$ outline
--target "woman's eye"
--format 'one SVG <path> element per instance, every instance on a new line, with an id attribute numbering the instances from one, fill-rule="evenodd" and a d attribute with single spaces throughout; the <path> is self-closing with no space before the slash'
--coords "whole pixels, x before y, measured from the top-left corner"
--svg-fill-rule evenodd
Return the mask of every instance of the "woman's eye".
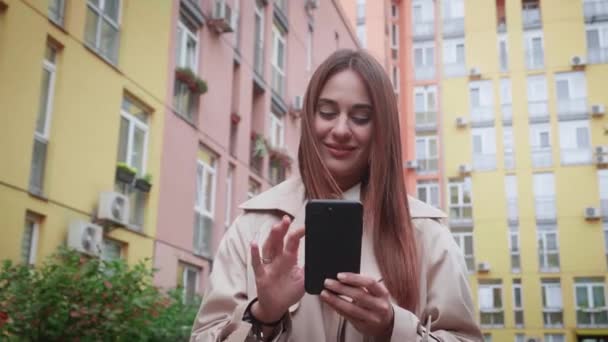
<path id="1" fill-rule="evenodd" d="M 334 116 L 336 114 L 335 111 L 328 109 L 322 109 L 324 108 L 318 110 L 319 114 L 324 118 L 330 118 Z"/>
<path id="2" fill-rule="evenodd" d="M 367 124 L 371 119 L 369 115 L 355 115 L 357 116 L 353 116 L 352 119 L 354 123 L 360 125 Z"/>

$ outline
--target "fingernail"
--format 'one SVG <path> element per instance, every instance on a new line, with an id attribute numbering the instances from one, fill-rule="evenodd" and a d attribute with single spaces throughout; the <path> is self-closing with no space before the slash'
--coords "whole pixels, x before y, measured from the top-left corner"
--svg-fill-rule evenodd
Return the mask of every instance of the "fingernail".
<path id="1" fill-rule="evenodd" d="M 341 280 L 347 279 L 346 278 L 346 274 L 342 273 L 338 273 L 337 278 Z"/>
<path id="2" fill-rule="evenodd" d="M 331 286 L 332 282 L 332 280 L 330 279 L 325 279 L 324 284 L 326 286 Z"/>

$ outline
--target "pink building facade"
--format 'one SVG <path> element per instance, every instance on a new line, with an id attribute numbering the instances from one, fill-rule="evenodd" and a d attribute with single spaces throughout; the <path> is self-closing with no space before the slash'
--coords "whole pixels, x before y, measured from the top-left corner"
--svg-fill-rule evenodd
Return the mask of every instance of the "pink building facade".
<path id="1" fill-rule="evenodd" d="M 174 0 L 170 49 L 168 98 L 173 99 L 172 106 L 166 108 L 161 171 L 157 235 L 155 243 L 154 265 L 159 271 L 155 277 L 156 284 L 164 288 L 184 285 L 187 300 L 204 289 L 205 280 L 211 269 L 215 252 L 224 232 L 240 212 L 238 204 L 281 181 L 297 170 L 296 159 L 300 133 L 299 107 L 309 79 L 317 65 L 338 48 L 358 48 L 356 36 L 337 1 L 237 0 Z M 196 77 L 206 81 L 209 90 L 199 97 Z"/>

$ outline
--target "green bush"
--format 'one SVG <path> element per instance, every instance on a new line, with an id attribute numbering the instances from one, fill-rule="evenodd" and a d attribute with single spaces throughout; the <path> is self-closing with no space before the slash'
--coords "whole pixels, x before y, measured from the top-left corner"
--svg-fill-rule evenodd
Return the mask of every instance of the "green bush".
<path id="1" fill-rule="evenodd" d="M 180 288 L 164 293 L 152 285 L 153 270 L 143 261 L 131 268 L 122 261 L 106 261 L 95 258 L 88 258 L 66 248 L 62 248 L 37 268 L 5 261 L 0 270 L 0 340 L 29 341 L 187 341 L 198 304 L 187 305 L 182 302 L 182 292 Z"/>

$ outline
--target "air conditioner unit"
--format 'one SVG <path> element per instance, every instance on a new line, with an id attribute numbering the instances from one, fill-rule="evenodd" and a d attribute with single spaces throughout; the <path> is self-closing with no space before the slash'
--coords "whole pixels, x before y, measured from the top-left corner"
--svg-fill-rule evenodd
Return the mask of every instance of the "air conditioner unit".
<path id="1" fill-rule="evenodd" d="M 578 67 L 586 65 L 586 61 L 584 57 L 580 56 L 573 56 L 571 59 L 571 66 L 574 67 Z"/>
<path id="2" fill-rule="evenodd" d="M 68 242 L 67 240 L 68 247 L 72 248 L 81 253 L 96 256 L 100 255 L 102 246 L 102 236 L 103 228 L 97 225 L 87 222 L 78 220 L 70 223 L 68 234 Z"/>
<path id="3" fill-rule="evenodd" d="M 595 149 L 596 154 L 600 155 L 607 154 L 608 154 L 608 145 L 598 145 L 600 146 L 596 146 Z"/>
<path id="4" fill-rule="evenodd" d="M 456 119 L 456 123 L 457 127 L 466 127 L 467 125 L 467 121 L 465 117 L 457 117 Z"/>
<path id="5" fill-rule="evenodd" d="M 102 192 L 100 194 L 98 208 L 98 219 L 120 225 L 124 225 L 127 224 L 129 217 L 129 202 L 127 197 L 122 194 L 115 192 Z"/>
<path id="6" fill-rule="evenodd" d="M 483 272 L 483 273 L 491 271 L 490 270 L 490 266 L 489 262 L 480 262 L 479 264 L 478 262 L 477 271 L 479 272 Z"/>
<path id="7" fill-rule="evenodd" d="M 418 167 L 418 161 L 416 160 L 408 160 L 406 163 L 406 168 L 411 169 L 417 169 Z"/>
<path id="8" fill-rule="evenodd" d="M 298 112 L 302 111 L 303 107 L 303 96 L 297 95 L 298 96 L 294 96 L 293 104 L 292 105 L 292 109 L 297 112 Z"/>
<path id="9" fill-rule="evenodd" d="M 600 155 L 596 156 L 596 163 L 599 165 L 608 165 L 608 155 Z"/>
<path id="10" fill-rule="evenodd" d="M 211 19 L 208 24 L 213 27 L 217 33 L 225 33 L 234 31 L 235 21 L 236 17 L 233 18 L 232 13 L 231 7 L 227 4 L 225 0 L 216 0 L 215 2 L 213 14 Z"/>
<path id="11" fill-rule="evenodd" d="M 599 219 L 601 216 L 599 208 L 593 207 L 586 207 L 584 210 L 584 216 L 586 220 L 592 220 Z"/>
<path id="12" fill-rule="evenodd" d="M 309 9 L 317 9 L 319 5 L 319 0 L 307 0 L 306 3 L 305 7 Z"/>
<path id="13" fill-rule="evenodd" d="M 605 106 L 602 104 L 595 104 L 591 106 L 591 112 L 593 116 L 600 116 L 604 115 L 605 111 Z"/>
<path id="14" fill-rule="evenodd" d="M 459 173 L 464 175 L 469 174 L 473 171 L 472 170 L 471 165 L 467 164 L 461 164 L 459 167 Z"/>
<path id="15" fill-rule="evenodd" d="M 481 74 L 480 70 L 476 67 L 472 67 L 469 71 L 469 76 L 472 77 L 480 77 L 481 75 Z"/>

